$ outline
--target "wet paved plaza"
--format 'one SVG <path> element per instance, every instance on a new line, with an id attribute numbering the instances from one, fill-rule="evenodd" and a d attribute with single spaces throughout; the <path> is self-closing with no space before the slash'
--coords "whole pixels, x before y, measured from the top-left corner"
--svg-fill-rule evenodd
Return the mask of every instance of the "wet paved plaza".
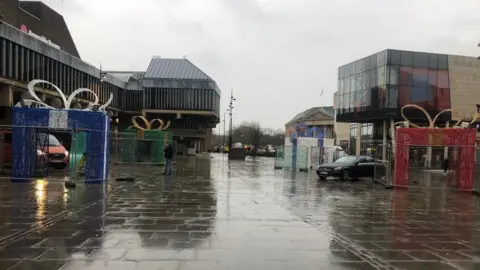
<path id="1" fill-rule="evenodd" d="M 0 269 L 80 269 L 84 270 L 111 269 L 167 270 L 260 269 L 334 269 L 430 269 L 434 270 L 455 269 L 480 269 L 480 199 L 468 193 L 460 193 L 444 190 L 388 190 L 368 180 L 344 183 L 335 181 L 317 181 L 315 174 L 273 170 L 273 160 L 267 158 L 249 159 L 244 162 L 227 162 L 221 154 L 212 157 L 179 158 L 174 175 L 166 177 L 162 176 L 160 167 L 136 167 L 133 172 L 137 178 L 136 183 L 123 183 L 111 181 L 108 185 L 79 185 L 75 190 L 65 190 L 62 183 L 49 183 L 41 180 L 27 184 L 1 183 L 0 196 L 1 225 L 0 232 Z"/>

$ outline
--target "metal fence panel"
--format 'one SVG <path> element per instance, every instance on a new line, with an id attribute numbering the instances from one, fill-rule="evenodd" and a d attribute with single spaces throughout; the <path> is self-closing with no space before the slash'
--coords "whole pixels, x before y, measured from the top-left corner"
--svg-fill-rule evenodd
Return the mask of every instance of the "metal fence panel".
<path id="1" fill-rule="evenodd" d="M 408 160 L 407 173 L 408 181 L 400 187 L 416 188 L 457 190 L 461 186 L 459 181 L 465 181 L 458 172 L 462 172 L 462 164 L 459 164 L 459 156 L 462 150 L 474 147 L 470 145 L 447 146 L 439 145 L 409 145 L 408 150 Z M 395 174 L 395 158 L 394 147 L 390 144 L 385 145 L 377 145 L 375 151 L 377 154 L 376 158 L 375 181 L 383 184 L 387 187 L 392 187 L 397 185 L 394 178 Z M 473 189 L 480 191 L 480 171 L 476 161 L 474 161 L 473 170 Z M 382 158 L 383 156 L 382 152 L 385 153 L 386 158 Z"/>
<path id="2" fill-rule="evenodd" d="M 375 154 L 374 158 L 375 160 L 374 177 L 374 181 L 381 184 L 385 185 L 385 187 L 389 188 L 393 187 L 394 158 L 393 150 L 391 144 L 382 144 L 374 147 L 375 150 L 373 151 Z"/>
<path id="3" fill-rule="evenodd" d="M 282 148 L 278 147 L 276 152 L 275 161 L 275 168 L 282 168 L 296 170 L 308 170 L 309 168 L 308 164 L 309 156 L 309 147 L 299 146 L 296 147 L 292 146 L 286 146 Z"/>
<path id="4" fill-rule="evenodd" d="M 15 132 L 21 132 L 29 136 L 22 136 L 27 140 L 22 144 L 18 143 L 14 146 L 13 126 L 0 126 L 0 177 L 8 180 L 12 179 L 13 163 L 27 172 L 25 179 L 42 177 L 46 180 L 63 182 L 72 181 L 79 183 L 86 182 L 89 173 L 86 169 L 88 162 L 96 162 L 100 157 L 96 152 L 102 152 L 97 149 L 89 157 L 88 152 L 92 153 L 92 148 L 102 148 L 97 145 L 88 145 L 88 139 L 99 135 L 90 130 L 55 129 L 40 127 L 29 127 L 15 126 Z M 105 170 L 110 180 L 125 177 L 137 178 L 139 174 L 152 170 L 137 169 L 142 165 L 153 166 L 164 164 L 164 151 L 165 143 L 171 144 L 174 156 L 176 152 L 176 144 L 172 140 L 171 136 L 151 133 L 143 138 L 137 138 L 136 132 L 129 132 L 123 133 L 111 132 L 106 135 L 110 138 L 104 146 L 107 152 L 106 156 L 109 161 Z M 21 147 L 22 151 L 15 151 Z"/>

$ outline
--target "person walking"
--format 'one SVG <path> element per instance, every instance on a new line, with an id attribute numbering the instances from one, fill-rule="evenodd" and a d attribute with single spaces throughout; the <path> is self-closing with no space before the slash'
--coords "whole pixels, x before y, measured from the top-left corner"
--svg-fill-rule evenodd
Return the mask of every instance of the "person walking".
<path id="1" fill-rule="evenodd" d="M 444 171 L 444 175 L 447 175 L 449 167 L 449 161 L 448 157 L 445 157 L 443 161 L 443 162 L 442 166 Z"/>
<path id="2" fill-rule="evenodd" d="M 166 141 L 164 151 L 165 165 L 165 169 L 163 175 L 170 175 L 172 170 L 172 166 L 173 152 L 172 146 L 168 143 Z"/>

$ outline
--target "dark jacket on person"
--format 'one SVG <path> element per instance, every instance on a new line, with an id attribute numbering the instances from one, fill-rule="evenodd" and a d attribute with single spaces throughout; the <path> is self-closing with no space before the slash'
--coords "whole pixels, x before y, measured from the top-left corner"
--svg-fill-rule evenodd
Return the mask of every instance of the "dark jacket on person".
<path id="1" fill-rule="evenodd" d="M 167 159 L 173 159 L 173 150 L 171 145 L 167 145 L 169 146 L 165 147 L 164 152 L 164 157 Z"/>
<path id="2" fill-rule="evenodd" d="M 442 167 L 444 170 L 448 170 L 449 166 L 449 159 L 447 158 L 445 158 L 442 163 Z"/>

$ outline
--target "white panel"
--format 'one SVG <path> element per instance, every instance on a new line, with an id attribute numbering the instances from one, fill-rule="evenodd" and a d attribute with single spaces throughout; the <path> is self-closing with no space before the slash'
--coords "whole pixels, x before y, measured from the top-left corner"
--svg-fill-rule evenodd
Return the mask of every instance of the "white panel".
<path id="1" fill-rule="evenodd" d="M 49 113 L 49 128 L 60 129 L 67 129 L 68 127 L 68 111 L 64 110 L 50 110 Z"/>

